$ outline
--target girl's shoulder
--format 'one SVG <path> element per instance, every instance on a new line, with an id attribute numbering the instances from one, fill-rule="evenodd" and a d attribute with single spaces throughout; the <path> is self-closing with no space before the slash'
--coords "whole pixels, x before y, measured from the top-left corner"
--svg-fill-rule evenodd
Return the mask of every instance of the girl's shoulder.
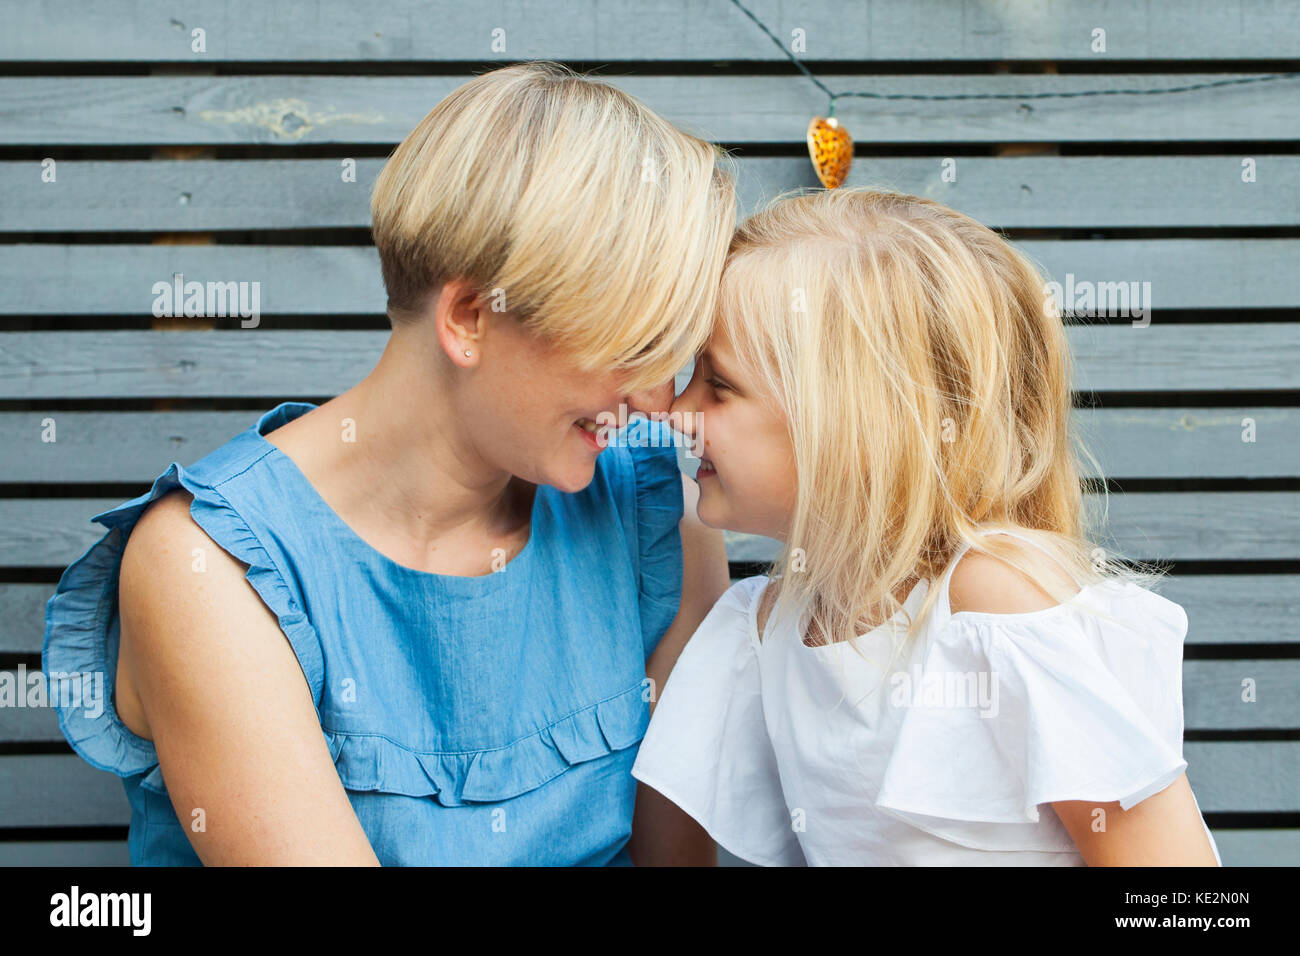
<path id="1" fill-rule="evenodd" d="M 967 550 L 955 561 L 948 584 L 948 599 L 952 613 L 1022 614 L 1048 609 L 1061 603 L 1039 584 L 1006 562 L 992 555 Z M 1062 569 L 1039 552 L 1033 552 L 1038 559 L 1034 562 L 1040 574 L 1071 594 L 1079 592 L 1078 584 Z"/>
<path id="2" fill-rule="evenodd" d="M 1029 537 L 1016 533 L 993 531 L 989 535 L 1018 539 L 1036 574 L 1035 579 L 994 555 L 962 548 L 937 582 L 938 591 L 926 629 L 933 641 L 958 640 L 976 633 L 1007 639 L 1063 640 L 1081 646 L 1088 637 L 1095 644 L 1111 639 L 1121 640 L 1129 650 L 1147 654 L 1153 649 L 1174 650 L 1180 659 L 1188 623 L 1183 607 L 1129 579 L 1108 576 L 1082 585 Z M 1046 586 L 1055 586 L 1058 594 L 1049 593 Z"/>
<path id="3" fill-rule="evenodd" d="M 953 609 L 941 592 L 908 666 L 893 677 L 888 704 L 896 719 L 876 807 L 929 832 L 965 846 L 992 850 L 1015 849 L 1070 850 L 1072 845 L 1053 815 L 1039 816 L 1044 804 L 1072 800 L 1119 804 L 1124 811 L 1174 782 L 1188 767 L 1183 755 L 1182 653 L 1188 617 L 1180 605 L 1130 581 L 1107 579 L 1080 588 L 1062 604 L 987 565 L 962 583 L 1004 582 L 1009 594 L 967 593 Z"/>

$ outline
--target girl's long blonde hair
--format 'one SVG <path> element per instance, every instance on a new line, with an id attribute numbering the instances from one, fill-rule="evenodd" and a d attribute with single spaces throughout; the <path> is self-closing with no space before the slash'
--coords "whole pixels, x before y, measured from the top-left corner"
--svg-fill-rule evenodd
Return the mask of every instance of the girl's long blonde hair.
<path id="1" fill-rule="evenodd" d="M 1147 586 L 1162 573 L 1098 545 L 1083 505 L 1080 458 L 1101 469 L 1072 428 L 1071 358 L 1061 315 L 1041 275 L 1024 255 L 989 228 L 930 199 L 863 187 L 845 187 L 806 195 L 782 195 L 741 225 L 733 238 L 720 289 L 718 323 L 725 328 L 747 381 L 765 383 L 769 400 L 788 422 L 799 480 L 795 508 L 785 548 L 772 567 L 777 616 L 795 607 L 809 612 L 810 630 L 841 642 L 894 617 L 902 608 L 894 594 L 915 577 L 938 581 L 962 545 L 1007 561 L 1063 604 L 1075 594 L 1044 573 L 1039 557 L 1015 539 L 983 536 L 999 528 L 1023 534 L 1056 558 L 1081 587 L 1115 577 Z M 903 640 L 912 638 L 941 592 L 930 587 Z"/>

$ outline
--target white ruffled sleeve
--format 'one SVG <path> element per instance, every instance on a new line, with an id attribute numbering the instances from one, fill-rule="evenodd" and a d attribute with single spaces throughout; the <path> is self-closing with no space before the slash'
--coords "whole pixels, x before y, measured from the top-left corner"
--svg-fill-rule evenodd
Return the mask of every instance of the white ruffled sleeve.
<path id="1" fill-rule="evenodd" d="M 764 719 L 757 656 L 748 630 L 749 601 L 756 599 L 762 579 L 750 578 L 733 585 L 713 607 L 681 653 L 659 698 L 632 770 L 634 777 L 659 792 L 697 821 L 719 845 L 745 861 L 766 866 L 804 866 L 805 862 L 782 791 L 776 758 Z"/>
<path id="2" fill-rule="evenodd" d="M 924 656 L 921 686 L 895 687 L 894 706 L 905 706 L 875 806 L 938 836 L 981 849 L 1071 850 L 1073 843 L 1049 806 L 1046 824 L 1040 825 L 1040 807 L 1058 801 L 1118 802 L 1126 810 L 1174 782 L 1184 772 L 1181 661 L 1188 620 L 1181 606 L 1133 584 L 1092 591 L 1082 602 L 1019 615 L 959 613 L 938 630 Z M 971 693 L 944 693 L 942 686 L 975 688 L 982 679 L 987 691 L 978 705 Z M 1114 621 L 1090 615 L 1084 605 L 1103 609 Z"/>

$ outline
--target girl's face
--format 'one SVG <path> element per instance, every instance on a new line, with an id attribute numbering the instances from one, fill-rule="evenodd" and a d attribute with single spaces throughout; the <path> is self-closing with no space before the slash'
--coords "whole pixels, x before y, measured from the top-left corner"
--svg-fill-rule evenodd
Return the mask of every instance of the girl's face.
<path id="1" fill-rule="evenodd" d="M 695 480 L 699 486 L 698 517 L 705 525 L 785 540 L 792 520 L 797 483 L 794 455 L 786 418 L 776 410 L 773 396 L 740 377 L 739 370 L 724 329 L 719 322 L 705 351 L 696 358 L 692 380 L 673 404 L 674 424 L 692 439 L 692 450 L 702 461 Z"/>

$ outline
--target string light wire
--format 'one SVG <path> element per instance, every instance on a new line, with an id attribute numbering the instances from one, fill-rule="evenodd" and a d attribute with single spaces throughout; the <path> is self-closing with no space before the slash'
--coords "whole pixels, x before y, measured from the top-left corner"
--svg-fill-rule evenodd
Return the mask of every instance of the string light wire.
<path id="1" fill-rule="evenodd" d="M 739 0 L 730 1 L 761 29 L 804 76 L 829 97 L 828 116 L 834 118 L 836 100 L 844 98 L 862 98 L 882 100 L 916 100 L 927 101 L 950 100 L 1015 100 L 1124 95 L 1159 95 L 1189 92 L 1195 90 L 1297 78 L 1300 72 L 1278 73 L 1201 82 L 1161 88 L 1135 88 L 1023 93 L 969 93 L 947 94 L 883 93 L 871 91 L 854 91 L 834 92 L 805 66 L 775 35 L 762 21 Z"/>

